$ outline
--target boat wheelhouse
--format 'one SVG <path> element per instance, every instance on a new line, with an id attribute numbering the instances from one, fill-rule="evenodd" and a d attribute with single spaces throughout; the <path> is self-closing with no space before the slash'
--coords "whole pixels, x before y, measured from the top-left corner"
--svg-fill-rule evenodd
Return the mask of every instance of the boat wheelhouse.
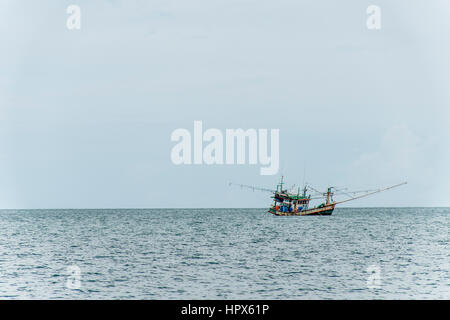
<path id="1" fill-rule="evenodd" d="M 270 207 L 268 212 L 272 214 L 281 216 L 304 215 L 331 215 L 334 209 L 335 205 L 334 203 L 330 202 L 332 195 L 331 188 L 328 188 L 327 195 L 327 200 L 325 204 L 322 204 L 315 208 L 309 209 L 309 203 L 311 199 L 311 195 L 307 195 L 307 186 L 304 187 L 302 194 L 300 194 L 300 187 L 296 194 L 288 192 L 289 191 L 283 189 L 284 181 L 282 176 L 277 188 L 272 197 L 274 201 L 273 205 Z"/>

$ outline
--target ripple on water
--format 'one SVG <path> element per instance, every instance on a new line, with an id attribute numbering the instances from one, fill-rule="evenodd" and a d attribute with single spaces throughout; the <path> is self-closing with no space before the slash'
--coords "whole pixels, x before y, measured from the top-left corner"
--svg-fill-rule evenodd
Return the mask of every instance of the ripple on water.
<path id="1" fill-rule="evenodd" d="M 0 255 L 0 299 L 38 298 L 81 299 L 215 299 L 253 299 L 262 298 L 285 299 L 434 299 L 450 299 L 449 243 L 450 208 L 380 208 L 348 209 L 338 208 L 332 217 L 274 217 L 266 213 L 266 209 L 213 209 L 191 210 L 187 209 L 147 210 L 124 209 L 94 210 L 0 210 L 0 241 L 2 248 Z M 69 266 L 79 266 L 80 289 L 67 289 L 66 282 L 74 276 L 66 271 Z"/>

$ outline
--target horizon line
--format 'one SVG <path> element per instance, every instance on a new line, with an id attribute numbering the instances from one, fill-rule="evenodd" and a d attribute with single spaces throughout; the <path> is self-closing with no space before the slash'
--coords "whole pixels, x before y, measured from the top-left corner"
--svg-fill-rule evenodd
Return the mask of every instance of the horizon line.
<path id="1" fill-rule="evenodd" d="M 59 207 L 55 207 L 53 208 L 0 208 L 0 211 L 5 210 L 160 210 L 164 209 L 171 210 L 180 210 L 195 209 L 199 210 L 212 209 L 262 209 L 266 210 L 266 207 L 170 207 L 172 208 L 166 207 L 90 207 L 69 207 L 65 208 Z M 382 208 L 404 209 L 409 208 L 450 208 L 450 206 L 369 206 L 365 207 L 336 207 L 335 210 L 340 209 L 359 209 Z"/>

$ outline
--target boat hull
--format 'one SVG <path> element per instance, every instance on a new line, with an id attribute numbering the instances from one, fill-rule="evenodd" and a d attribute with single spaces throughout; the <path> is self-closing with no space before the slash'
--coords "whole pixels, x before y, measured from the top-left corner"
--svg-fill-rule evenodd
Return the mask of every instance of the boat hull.
<path id="1" fill-rule="evenodd" d="M 335 206 L 334 202 L 333 204 L 325 205 L 323 207 L 319 207 L 305 210 L 298 212 L 285 212 L 277 211 L 274 207 L 270 208 L 268 212 L 275 215 L 280 216 L 303 216 L 307 215 L 311 216 L 318 215 L 331 215 L 334 210 Z"/>

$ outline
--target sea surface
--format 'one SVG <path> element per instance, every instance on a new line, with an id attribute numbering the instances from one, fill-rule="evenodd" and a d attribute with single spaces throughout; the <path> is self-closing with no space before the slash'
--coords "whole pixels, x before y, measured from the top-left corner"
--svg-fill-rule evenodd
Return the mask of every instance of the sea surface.
<path id="1" fill-rule="evenodd" d="M 265 209 L 153 209 L 53 210 L 0 210 L 0 299 L 450 299 L 450 208 L 337 208 L 331 216 L 297 217 L 278 217 L 268 214 Z"/>

